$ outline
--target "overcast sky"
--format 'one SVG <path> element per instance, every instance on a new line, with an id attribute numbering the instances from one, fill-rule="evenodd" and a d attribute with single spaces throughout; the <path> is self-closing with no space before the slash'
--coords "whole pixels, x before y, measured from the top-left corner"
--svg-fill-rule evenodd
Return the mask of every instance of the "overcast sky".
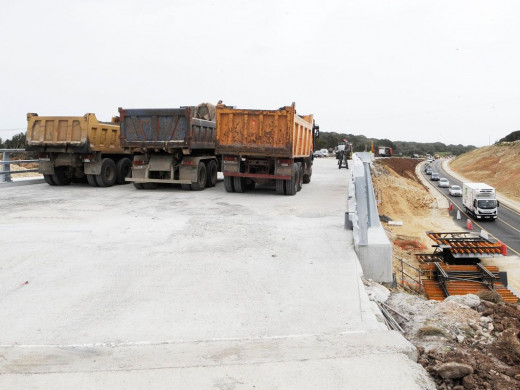
<path id="1" fill-rule="evenodd" d="M 80 115 L 93 111 L 101 121 L 118 114 L 118 107 L 133 108 L 174 107 L 222 100 L 226 104 L 240 107 L 273 109 L 296 102 L 297 111 L 302 114 L 313 113 L 321 131 L 336 131 L 394 140 L 486 145 L 520 128 L 520 1 L 439 0 L 329 1 L 284 0 L 242 1 L 237 0 L 61 1 L 3 1 L 0 17 L 0 137 L 5 139 L 25 129 L 27 111 L 43 115 Z"/>

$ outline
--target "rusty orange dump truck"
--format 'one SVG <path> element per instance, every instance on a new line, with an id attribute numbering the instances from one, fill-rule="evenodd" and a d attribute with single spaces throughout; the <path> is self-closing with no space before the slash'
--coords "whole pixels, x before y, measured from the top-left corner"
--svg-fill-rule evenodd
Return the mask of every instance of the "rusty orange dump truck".
<path id="1" fill-rule="evenodd" d="M 274 184 L 278 194 L 295 195 L 302 187 L 302 183 L 310 183 L 312 172 L 312 156 L 314 140 L 318 133 L 319 127 L 315 126 L 312 115 L 302 116 L 297 114 L 294 103 L 276 110 L 239 109 L 224 105 L 220 101 L 216 108 L 217 140 L 216 153 L 222 156 L 222 170 L 225 181 L 225 188 L 227 192 L 243 192 L 253 189 L 256 184 Z"/>
<path id="2" fill-rule="evenodd" d="M 46 182 L 50 185 L 67 185 L 74 181 L 87 181 L 92 186 L 110 187 L 115 184 L 125 184 L 125 178 L 131 174 L 131 163 L 130 154 L 125 152 L 120 144 L 120 132 L 119 119 L 115 116 L 111 122 L 102 122 L 97 120 L 95 114 L 88 113 L 81 117 L 61 116 L 41 116 L 37 114 L 27 113 L 28 126 L 26 137 L 26 150 L 39 152 L 39 172 L 43 174 Z"/>

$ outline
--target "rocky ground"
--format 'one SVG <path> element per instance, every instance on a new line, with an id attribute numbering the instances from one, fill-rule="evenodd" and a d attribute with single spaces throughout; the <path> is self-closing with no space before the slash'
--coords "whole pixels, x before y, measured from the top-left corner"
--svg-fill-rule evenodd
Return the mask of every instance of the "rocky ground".
<path id="1" fill-rule="evenodd" d="M 419 349 L 419 361 L 433 377 L 439 389 L 507 389 L 520 389 L 520 311 L 518 306 L 499 302 L 499 298 L 489 293 L 482 293 L 480 297 L 475 295 L 455 296 L 442 302 L 430 301 L 421 296 L 395 289 L 385 303 L 404 331 L 405 336 Z M 399 257 L 413 265 L 417 265 L 414 254 L 418 252 L 431 252 L 430 243 L 423 232 L 429 230 L 448 231 L 459 230 L 446 210 L 439 209 L 436 201 L 416 176 L 414 171 L 419 160 L 394 158 L 380 160 L 374 164 L 374 184 L 379 201 L 379 213 L 393 220 L 401 221 L 403 226 L 391 226 L 383 224 L 394 245 L 394 270 L 400 270 Z"/>

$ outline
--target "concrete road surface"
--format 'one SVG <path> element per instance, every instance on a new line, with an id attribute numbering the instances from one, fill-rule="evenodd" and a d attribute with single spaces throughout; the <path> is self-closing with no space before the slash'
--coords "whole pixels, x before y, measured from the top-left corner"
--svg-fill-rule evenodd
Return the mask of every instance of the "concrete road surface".
<path id="1" fill-rule="evenodd" d="M 335 158 L 316 159 L 312 181 L 295 196 L 277 196 L 272 188 L 262 188 L 246 194 L 226 193 L 221 179 L 215 188 L 189 193 L 174 185 L 153 190 L 136 190 L 132 185 L 98 188 L 77 184 L 59 188 L 45 184 L 1 189 L 0 248 L 0 388 L 107 389 L 171 388 L 188 389 L 356 389 L 402 389 L 435 388 L 424 370 L 413 361 L 415 349 L 398 334 L 387 330 L 376 316 L 360 278 L 361 270 L 351 242 L 351 233 L 343 229 L 349 171 L 337 169 Z"/>

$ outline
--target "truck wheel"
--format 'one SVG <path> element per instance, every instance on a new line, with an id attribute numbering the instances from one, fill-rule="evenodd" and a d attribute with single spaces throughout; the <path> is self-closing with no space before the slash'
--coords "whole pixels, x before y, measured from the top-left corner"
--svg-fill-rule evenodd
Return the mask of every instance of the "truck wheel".
<path id="1" fill-rule="evenodd" d="M 44 179 L 46 183 L 52 186 L 55 186 L 56 185 L 53 180 L 52 175 L 46 174 L 44 174 Z"/>
<path id="2" fill-rule="evenodd" d="M 207 165 L 206 169 L 207 171 L 206 186 L 209 187 L 215 187 L 217 182 L 217 164 L 215 160 L 211 160 Z"/>
<path id="3" fill-rule="evenodd" d="M 87 180 L 90 186 L 94 187 L 98 187 L 98 185 L 95 177 L 97 175 L 87 174 Z"/>
<path id="4" fill-rule="evenodd" d="M 225 176 L 224 179 L 224 184 L 226 192 L 233 193 L 231 192 L 235 192 L 234 187 L 233 181 L 233 177 L 229 176 Z"/>
<path id="5" fill-rule="evenodd" d="M 299 170 L 297 164 L 293 164 L 293 169 L 291 177 L 291 179 L 285 181 L 286 191 L 286 195 L 295 195 L 297 192 L 298 183 L 299 179 Z"/>
<path id="6" fill-rule="evenodd" d="M 71 182 L 71 178 L 67 175 L 66 171 L 66 167 L 56 167 L 55 169 L 55 173 L 56 174 L 52 175 L 52 180 L 56 185 L 60 186 L 69 185 Z"/>
<path id="7" fill-rule="evenodd" d="M 132 161 L 128 158 L 122 158 L 117 162 L 116 167 L 116 183 L 119 184 L 127 184 L 129 183 L 125 181 L 125 178 L 130 177 L 131 177 L 131 175 Z"/>
<path id="8" fill-rule="evenodd" d="M 134 182 L 133 184 L 136 189 L 143 189 L 143 187 L 142 183 L 140 183 Z"/>
<path id="9" fill-rule="evenodd" d="M 281 179 L 277 179 L 276 182 L 276 193 L 279 195 L 284 195 L 285 193 L 285 180 Z"/>
<path id="10" fill-rule="evenodd" d="M 108 158 L 103 158 L 101 168 L 101 173 L 98 175 L 96 175 L 96 180 L 97 184 L 101 187 L 109 187 L 114 185 L 116 181 L 116 165 L 112 159 Z"/>
<path id="11" fill-rule="evenodd" d="M 197 171 L 197 182 L 191 184 L 191 186 L 192 190 L 199 191 L 203 190 L 206 186 L 206 179 L 207 177 L 206 172 L 206 168 L 205 164 L 201 161 L 198 166 Z"/>
<path id="12" fill-rule="evenodd" d="M 303 180 L 302 180 L 304 184 L 307 184 L 311 182 L 312 168 L 311 166 L 310 171 L 310 173 L 308 174 L 304 174 L 303 176 Z"/>
<path id="13" fill-rule="evenodd" d="M 298 165 L 299 170 L 298 168 L 299 174 L 298 176 L 297 191 L 300 192 L 303 186 L 303 172 L 304 174 L 303 164 L 301 163 L 297 163 Z"/>
<path id="14" fill-rule="evenodd" d="M 246 192 L 246 185 L 245 178 L 241 177 L 234 177 L 234 186 L 235 192 L 240 193 Z"/>

